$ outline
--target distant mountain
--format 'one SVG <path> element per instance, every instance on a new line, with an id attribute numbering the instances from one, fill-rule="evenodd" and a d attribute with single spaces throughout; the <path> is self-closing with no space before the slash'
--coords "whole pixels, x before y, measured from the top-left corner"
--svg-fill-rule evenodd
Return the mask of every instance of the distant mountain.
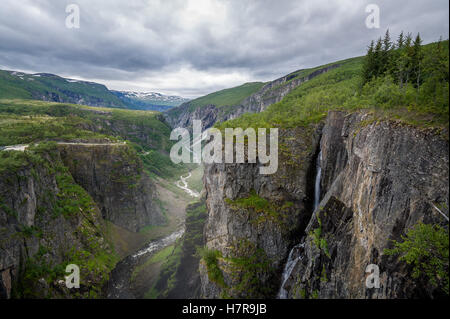
<path id="1" fill-rule="evenodd" d="M 92 106 L 115 107 L 127 108 L 127 106 L 115 95 L 110 92 L 105 85 L 96 83 L 65 78 L 52 74 L 44 73 L 30 74 L 14 71 L 6 71 L 0 70 L 0 98 L 13 99 L 21 98 L 22 99 L 31 99 L 56 102 L 79 104 L 83 104 Z"/>
<path id="2" fill-rule="evenodd" d="M 178 106 L 189 100 L 181 97 L 164 95 L 160 93 L 150 92 L 146 93 L 138 92 L 116 91 L 109 90 L 105 85 L 93 82 L 64 78 L 57 75 L 45 73 L 28 74 L 24 72 L 0 70 L 0 99 L 27 99 L 40 100 L 54 102 L 79 104 L 100 107 L 109 107 L 142 110 L 165 111 L 173 107 Z"/>
<path id="3" fill-rule="evenodd" d="M 165 95 L 160 93 L 152 92 L 146 92 L 124 91 L 111 91 L 114 95 L 118 97 L 122 102 L 130 108 L 136 109 L 147 110 L 165 111 L 174 107 L 176 107 L 190 100 L 177 96 L 173 96 Z"/>
<path id="4" fill-rule="evenodd" d="M 197 118 L 202 120 L 207 127 L 211 126 L 218 118 L 217 113 L 230 114 L 230 111 L 261 90 L 267 85 L 267 83 L 259 82 L 250 82 L 234 87 L 225 89 L 215 92 L 206 95 L 184 103 L 178 107 L 175 107 L 168 111 L 165 115 L 166 120 L 174 127 L 188 127 L 192 125 L 192 118 Z"/>

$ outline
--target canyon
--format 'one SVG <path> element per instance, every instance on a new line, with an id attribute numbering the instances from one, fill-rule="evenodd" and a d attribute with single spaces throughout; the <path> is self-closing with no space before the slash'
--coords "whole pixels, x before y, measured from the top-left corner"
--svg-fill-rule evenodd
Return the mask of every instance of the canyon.
<path id="1" fill-rule="evenodd" d="M 448 279 L 441 270 L 448 270 L 448 228 L 449 168 L 448 107 L 440 99 L 448 90 L 448 79 L 442 83 L 443 91 L 425 100 L 425 89 L 398 85 L 389 76 L 361 85 L 362 58 L 353 58 L 309 69 L 301 69 L 271 82 L 246 84 L 226 91 L 239 95 L 239 102 L 213 105 L 211 97 L 186 102 L 164 113 L 103 108 L 28 100 L 0 100 L 0 279 L 0 298 L 195 298 L 366 299 L 442 298 L 448 296 Z M 170 140 L 171 130 L 180 127 L 192 129 L 196 120 L 202 121 L 204 129 L 273 128 L 278 129 L 277 168 L 268 174 L 260 174 L 267 166 L 267 155 L 263 151 L 252 161 L 247 150 L 244 163 L 222 162 L 173 164 L 169 155 L 174 142 Z M 81 288 L 76 291 L 66 288 L 63 281 L 65 266 L 70 263 L 81 265 Z M 377 269 L 379 287 L 367 286 L 368 269 Z M 191 156 L 190 141 L 179 144 Z M 201 148 L 201 140 L 191 144 Z M 243 87 L 248 94 L 241 97 Z"/>

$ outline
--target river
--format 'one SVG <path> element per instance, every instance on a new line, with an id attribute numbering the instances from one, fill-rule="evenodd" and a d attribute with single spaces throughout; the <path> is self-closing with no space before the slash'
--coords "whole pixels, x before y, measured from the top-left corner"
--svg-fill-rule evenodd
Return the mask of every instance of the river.
<path id="1" fill-rule="evenodd" d="M 193 197 L 198 198 L 200 197 L 200 194 L 197 192 L 189 188 L 186 180 L 192 176 L 191 172 L 189 172 L 189 173 L 186 177 L 180 176 L 180 180 L 178 180 L 175 184 L 180 188 Z"/>
<path id="2" fill-rule="evenodd" d="M 183 225 L 175 231 L 167 236 L 149 243 L 144 247 L 136 252 L 126 257 L 119 262 L 110 274 L 110 278 L 105 287 L 105 291 L 107 299 L 134 299 L 135 297 L 131 289 L 130 284 L 131 276 L 134 269 L 139 262 L 141 258 L 150 254 L 153 254 L 175 243 L 185 232 L 185 226 Z M 198 198 L 201 194 L 189 188 L 188 181 L 186 180 L 192 176 L 190 171 L 186 177 L 180 176 L 180 180 L 175 183 L 178 187 L 190 195 L 190 196 Z"/>

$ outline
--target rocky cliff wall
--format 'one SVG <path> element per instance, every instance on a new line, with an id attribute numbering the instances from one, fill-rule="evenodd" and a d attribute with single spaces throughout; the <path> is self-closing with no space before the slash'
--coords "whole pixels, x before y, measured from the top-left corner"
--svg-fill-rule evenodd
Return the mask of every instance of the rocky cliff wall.
<path id="1" fill-rule="evenodd" d="M 272 175 L 259 175 L 259 164 L 214 164 L 205 166 L 204 181 L 206 189 L 206 203 L 209 214 L 204 230 L 206 246 L 210 251 L 217 251 L 220 256 L 217 261 L 220 269 L 219 279 L 211 277 L 211 267 L 203 260 L 200 265 L 202 284 L 202 296 L 208 298 L 229 296 L 234 297 L 275 297 L 280 273 L 290 248 L 301 238 L 296 236 L 305 228 L 311 216 L 311 201 L 313 190 L 310 186 L 314 175 L 314 161 L 319 140 L 320 125 L 280 132 L 280 164 L 277 172 Z"/>
<path id="2" fill-rule="evenodd" d="M 323 125 L 285 130 L 281 135 L 279 169 L 274 175 L 259 175 L 258 164 L 215 164 L 205 166 L 204 180 L 207 196 L 208 219 L 204 230 L 206 245 L 216 258 L 203 259 L 200 263 L 203 297 L 275 297 L 281 282 L 281 273 L 291 248 L 300 243 L 293 253 L 295 265 L 285 284 L 288 298 L 384 298 L 433 297 L 437 292 L 425 279 L 413 279 L 411 267 L 394 256 L 387 256 L 383 250 L 392 247 L 392 240 L 401 240 L 408 230 L 419 222 L 438 224 L 445 224 L 445 219 L 433 208 L 431 204 L 448 206 L 448 139 L 435 130 L 417 128 L 392 121 L 376 121 L 373 116 L 364 112 L 349 114 L 330 111 Z M 312 198 L 315 171 L 314 164 L 320 149 L 322 153 L 321 204 L 313 215 Z M 368 264 L 376 264 L 380 270 L 380 289 L 368 289 L 365 284 Z"/>
<path id="3" fill-rule="evenodd" d="M 105 226 L 105 219 L 132 231 L 137 231 L 144 226 L 164 223 L 165 219 L 156 200 L 156 193 L 154 185 L 143 171 L 142 163 L 135 151 L 128 144 L 116 143 L 78 143 L 69 144 L 41 143 L 36 146 L 30 146 L 23 152 L 1 152 L 3 164 L 0 174 L 0 298 L 54 298 L 101 297 L 101 288 L 118 259 L 108 241 L 109 235 Z M 80 267 L 81 281 L 80 289 L 67 289 L 64 280 L 66 264 L 75 264 Z"/>
<path id="4" fill-rule="evenodd" d="M 433 208 L 431 204 L 448 206 L 448 140 L 432 130 L 418 129 L 392 121 L 374 122 L 364 113 L 347 115 L 333 111 L 328 117 L 323 133 L 321 147 L 323 156 L 322 161 L 323 172 L 322 185 L 324 197 L 319 208 L 307 227 L 303 251 L 298 252 L 300 259 L 290 277 L 290 296 L 301 298 L 396 298 L 433 297 L 436 292 L 429 282 L 423 279 L 413 280 L 411 268 L 393 256 L 384 255 L 385 248 L 392 248 L 392 240 L 401 241 L 401 236 L 419 222 L 445 225 L 445 219 Z M 366 288 L 366 267 L 370 264 L 376 264 L 380 270 L 380 288 Z M 320 229 L 320 238 L 326 242 L 326 249 L 317 247 L 317 236 L 312 235 L 316 229 Z"/>
<path id="5" fill-rule="evenodd" d="M 53 298 L 94 297 L 99 295 L 101 285 L 116 260 L 106 238 L 104 224 L 98 207 L 85 190 L 78 186 L 62 163 L 59 153 L 56 149 L 44 150 L 31 150 L 21 154 L 17 152 L 15 166 L 0 172 L 0 298 Z M 80 268 L 81 277 L 79 289 L 67 289 L 64 280 L 66 264 L 77 264 Z"/>
<path id="6" fill-rule="evenodd" d="M 201 120 L 204 128 L 208 128 L 212 126 L 217 122 L 233 119 L 245 113 L 256 113 L 264 111 L 270 105 L 279 102 L 291 91 L 303 83 L 308 81 L 317 76 L 340 66 L 339 64 L 334 64 L 329 66 L 318 69 L 303 77 L 298 77 L 294 74 L 285 76 L 271 82 L 262 87 L 259 91 L 244 99 L 240 105 L 217 107 L 214 105 L 208 105 L 194 109 L 193 111 L 188 101 L 178 107 L 173 109 L 165 114 L 166 121 L 173 127 L 181 127 L 188 128 L 192 127 L 193 120 Z"/>
<path id="7" fill-rule="evenodd" d="M 157 197 L 155 187 L 143 170 L 142 163 L 135 151 L 126 144 L 94 145 L 80 144 L 58 145 L 64 163 L 69 169 L 76 182 L 80 185 L 92 196 L 99 207 L 104 218 L 131 231 L 137 232 L 141 228 L 148 225 L 159 225 L 164 223 L 165 219 L 157 202 Z"/>

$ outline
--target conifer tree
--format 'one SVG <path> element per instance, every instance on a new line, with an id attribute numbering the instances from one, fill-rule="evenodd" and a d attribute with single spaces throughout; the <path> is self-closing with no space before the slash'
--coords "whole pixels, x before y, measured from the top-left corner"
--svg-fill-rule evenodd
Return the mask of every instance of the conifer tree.
<path id="1" fill-rule="evenodd" d="M 374 50 L 374 61 L 373 76 L 376 77 L 380 76 L 382 74 L 383 68 L 382 61 L 383 51 L 383 47 L 381 38 L 379 38 L 376 43 Z"/>
<path id="2" fill-rule="evenodd" d="M 448 89 L 449 75 L 449 65 L 448 52 L 443 47 L 442 42 L 442 38 L 440 38 L 437 44 L 433 48 L 431 52 L 424 57 L 423 64 L 423 94 L 432 97 L 434 105 L 440 105 L 445 106 L 448 99 L 445 93 Z M 444 87 L 446 83 L 447 87 Z"/>
<path id="3" fill-rule="evenodd" d="M 371 80 L 374 75 L 374 65 L 375 67 L 374 58 L 374 41 L 372 40 L 367 52 L 364 62 L 363 66 L 362 75 L 362 85 L 363 85 Z"/>
<path id="4" fill-rule="evenodd" d="M 380 74 L 378 75 L 382 75 L 389 71 L 391 67 L 391 63 L 392 43 L 390 38 L 389 29 L 386 30 L 385 36 L 383 40 L 383 44 L 381 56 L 380 67 Z"/>
<path id="5" fill-rule="evenodd" d="M 422 45 L 421 47 L 422 41 L 420 37 L 420 34 L 418 33 L 413 43 L 412 49 L 411 52 L 411 81 L 416 88 L 420 87 L 421 81 L 421 71 L 423 59 Z"/>
<path id="6" fill-rule="evenodd" d="M 403 31 L 402 31 L 399 36 L 397 40 L 396 44 L 392 44 L 391 51 L 392 49 L 391 56 L 391 63 L 390 67 L 389 72 L 392 76 L 395 82 L 400 84 L 402 81 L 402 73 L 400 69 L 400 67 L 398 63 L 399 62 L 401 53 L 404 47 L 404 43 L 405 41 Z"/>
<path id="7" fill-rule="evenodd" d="M 405 41 L 404 49 L 401 53 L 398 62 L 400 66 L 401 74 L 402 78 L 400 88 L 404 85 L 406 89 L 406 87 L 410 80 L 412 67 L 412 62 L 411 64 L 412 56 L 412 37 L 410 33 L 408 33 L 408 34 Z"/>
<path id="8" fill-rule="evenodd" d="M 404 34 L 402 30 L 398 38 L 397 43 L 397 49 L 402 49 L 404 46 L 405 39 L 404 38 Z"/>

